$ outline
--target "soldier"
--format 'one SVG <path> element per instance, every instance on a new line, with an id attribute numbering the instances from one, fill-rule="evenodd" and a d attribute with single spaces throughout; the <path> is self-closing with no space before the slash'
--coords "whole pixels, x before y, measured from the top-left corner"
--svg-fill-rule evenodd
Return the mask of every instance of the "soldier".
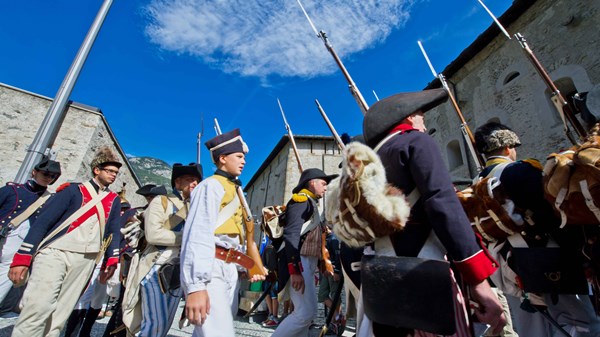
<path id="1" fill-rule="evenodd" d="M 240 182 L 238 178 L 245 166 L 245 154 L 249 151 L 237 128 L 213 138 L 205 143 L 217 168 L 214 175 L 204 180 L 197 186 L 192 195 L 188 221 L 183 234 L 181 260 L 181 281 L 186 299 L 185 314 L 190 323 L 196 325 L 193 336 L 198 337 L 234 337 L 233 316 L 237 310 L 238 268 L 243 267 L 249 270 L 255 262 L 242 252 L 244 241 L 242 211 L 237 192 Z M 251 282 L 265 278 L 257 274 L 251 278 Z"/>
<path id="2" fill-rule="evenodd" d="M 384 166 L 388 182 L 410 196 L 416 190 L 419 196 L 410 211 L 410 218 L 403 230 L 390 236 L 395 254 L 399 256 L 416 256 L 424 249 L 430 249 L 440 241 L 448 258 L 456 267 L 462 279 L 470 288 L 472 300 L 478 304 L 475 313 L 480 322 L 490 324 L 493 331 L 498 331 L 506 324 L 501 306 L 486 280 L 496 269 L 495 262 L 489 256 L 476 237 L 454 191 L 448 171 L 444 164 L 437 144 L 426 132 L 424 113 L 445 101 L 447 94 L 443 89 L 437 89 L 419 92 L 397 94 L 377 102 L 368 110 L 363 123 L 363 133 L 367 144 L 373 148 L 378 148 L 377 152 Z M 414 327 L 394 327 L 373 323 L 373 332 L 369 331 L 368 319 L 364 318 L 359 329 L 359 336 L 366 336 L 373 333 L 377 336 L 402 336 L 414 333 Z M 456 331 L 457 336 L 470 336 L 464 304 L 460 302 L 461 296 L 458 287 L 454 283 Z M 436 303 L 425 303 L 432 306 Z"/>
<path id="3" fill-rule="evenodd" d="M 124 297 L 124 315 L 123 320 L 128 328 L 129 334 L 144 337 L 161 337 L 166 336 L 174 318 L 182 293 L 178 283 L 173 287 L 163 282 L 167 279 L 180 276 L 178 270 L 176 275 L 168 274 L 168 269 L 162 269 L 163 265 L 170 263 L 179 263 L 179 255 L 184 224 L 188 213 L 190 195 L 202 179 L 202 166 L 194 163 L 185 166 L 178 163 L 173 165 L 171 180 L 173 194 L 154 198 L 144 212 L 144 231 L 147 244 L 144 250 L 139 257 L 139 262 L 132 261 Z"/>
<path id="4" fill-rule="evenodd" d="M 147 209 L 149 203 L 158 195 L 167 195 L 167 190 L 163 185 L 147 184 L 136 191 L 136 194 L 143 196 L 148 203 L 142 207 L 131 208 L 125 211 L 121 216 L 120 221 L 121 233 L 123 234 L 120 246 L 120 273 L 119 277 L 121 281 L 121 286 L 119 292 L 119 296 L 113 307 L 113 314 L 107 324 L 103 337 L 126 337 L 126 327 L 123 323 L 123 313 L 122 306 L 125 290 L 125 285 L 130 268 L 131 257 L 133 254 L 133 249 L 136 249 L 140 239 L 143 235 L 143 231 L 137 223 L 139 219 L 135 215 L 141 210 Z M 123 230 L 131 220 L 136 221 L 137 227 L 135 231 L 129 230 L 130 231 Z"/>
<path id="5" fill-rule="evenodd" d="M 118 260 L 120 235 L 119 228 L 120 202 L 116 193 L 109 190 L 108 186 L 114 182 L 122 165 L 117 156 L 109 147 L 103 147 L 97 152 L 90 165 L 93 178 L 84 183 L 74 183 L 67 186 L 53 197 L 40 213 L 34 225 L 25 238 L 11 265 L 9 277 L 16 285 L 25 281 L 32 266 L 32 273 L 22 301 L 23 308 L 13 331 L 14 337 L 58 336 L 61 330 L 91 275 L 95 266 L 104 255 L 105 261 L 101 276 L 105 281 L 113 274 Z"/>
<path id="6" fill-rule="evenodd" d="M 61 174 L 60 163 L 55 161 L 44 158 L 36 165 L 32 171 L 31 179 L 24 184 L 10 183 L 0 189 L 0 245 L 1 249 L 0 262 L 0 302 L 2 302 L 12 288 L 12 282 L 4 275 L 7 275 L 14 256 L 30 228 L 30 222 L 36 218 L 39 213 L 38 209 L 46 202 L 51 195 L 48 186 L 54 183 Z"/>
<path id="7" fill-rule="evenodd" d="M 307 336 L 312 320 L 316 318 L 318 308 L 315 285 L 313 281 L 314 274 L 318 266 L 318 262 L 321 257 L 322 222 L 317 203 L 324 195 L 327 189 L 327 184 L 338 175 L 326 175 L 321 169 L 311 168 L 303 171 L 296 187 L 292 190 L 293 194 L 291 199 L 286 206 L 283 248 L 280 248 L 279 265 L 279 284 L 284 285 L 289 281 L 291 286 L 290 291 L 291 300 L 294 306 L 294 311 L 286 319 L 281 322 L 272 336 L 279 337 Z"/>
<path id="8" fill-rule="evenodd" d="M 579 230 L 559 229 L 560 220 L 555 214 L 550 203 L 544 198 L 544 194 L 541 165 L 536 159 L 517 160 L 517 148 L 521 143 L 516 133 L 506 126 L 496 122 L 488 122 L 477 129 L 475 134 L 476 146 L 486 157 L 486 168 L 480 173 L 481 177 L 495 176 L 499 179 L 502 189 L 514 206 L 515 211 L 510 217 L 523 228 L 522 232 L 512 235 L 521 238 L 530 247 L 546 247 L 551 237 L 558 242 L 563 249 L 579 250 L 584 241 Z M 545 318 L 534 310 L 528 311 L 522 310 L 521 298 L 525 295 L 518 285 L 516 279 L 510 277 L 516 275 L 510 266 L 514 266 L 508 257 L 511 242 L 516 242 L 510 237 L 509 242 L 503 240 L 490 243 L 489 248 L 500 263 L 501 269 L 491 277 L 493 281 L 506 295 L 513 316 L 515 329 L 520 336 L 535 337 L 557 336 L 553 323 L 557 323 L 572 336 L 596 336 L 600 334 L 600 320 L 596 317 L 589 296 L 557 295 L 558 301 L 552 299 L 550 294 L 526 294 L 528 299 L 542 312 L 547 311 L 549 315 Z M 573 264 L 583 264 L 582 259 L 570 261 Z M 580 242 L 573 247 L 569 248 L 575 242 Z"/>

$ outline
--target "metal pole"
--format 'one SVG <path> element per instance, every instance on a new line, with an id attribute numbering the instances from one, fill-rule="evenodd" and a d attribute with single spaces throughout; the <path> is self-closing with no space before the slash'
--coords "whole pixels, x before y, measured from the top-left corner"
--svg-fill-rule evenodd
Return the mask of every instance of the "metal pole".
<path id="1" fill-rule="evenodd" d="M 64 119 L 70 95 L 96 38 L 112 4 L 113 0 L 104 0 L 102 5 L 76 56 L 63 81 L 41 125 L 36 134 L 32 143 L 27 149 L 27 153 L 19 170 L 15 179 L 16 182 L 23 183 L 29 178 L 30 173 L 35 165 L 41 160 L 44 155 L 49 156 L 53 156 L 51 149 Z"/>

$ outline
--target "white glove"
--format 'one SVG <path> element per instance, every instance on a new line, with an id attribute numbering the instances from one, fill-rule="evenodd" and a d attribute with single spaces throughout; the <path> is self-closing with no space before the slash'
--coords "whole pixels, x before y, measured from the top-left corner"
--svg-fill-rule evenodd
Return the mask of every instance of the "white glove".
<path id="1" fill-rule="evenodd" d="M 140 239 L 144 236 L 144 232 L 141 227 L 141 220 L 136 220 L 128 223 L 125 227 L 120 230 L 128 245 L 132 248 L 137 248 Z"/>

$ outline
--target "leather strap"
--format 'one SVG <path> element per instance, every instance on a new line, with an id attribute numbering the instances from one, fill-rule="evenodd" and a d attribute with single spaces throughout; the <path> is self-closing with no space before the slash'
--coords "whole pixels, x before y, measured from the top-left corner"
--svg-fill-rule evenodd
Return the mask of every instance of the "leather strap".
<path id="1" fill-rule="evenodd" d="M 247 269 L 251 269 L 254 265 L 254 262 L 251 257 L 241 252 L 234 249 L 227 249 L 217 246 L 216 245 L 215 254 L 216 258 L 223 261 L 227 263 L 235 263 Z"/>
<path id="2" fill-rule="evenodd" d="M 43 204 L 47 201 L 51 194 L 47 189 L 40 197 L 23 212 L 13 219 L 8 225 L 13 229 L 17 228 L 22 223 L 27 219 Z"/>

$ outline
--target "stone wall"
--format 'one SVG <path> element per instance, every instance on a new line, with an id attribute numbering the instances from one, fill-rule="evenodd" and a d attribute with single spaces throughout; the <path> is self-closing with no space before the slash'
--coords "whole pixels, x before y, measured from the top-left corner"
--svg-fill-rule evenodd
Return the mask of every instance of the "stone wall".
<path id="1" fill-rule="evenodd" d="M 449 80 L 453 84 L 459 104 L 470 128 L 474 132 L 477 127 L 491 120 L 496 120 L 513 128 L 521 138 L 522 146 L 518 148 L 518 156 L 522 158 L 533 157 L 543 162 L 548 154 L 571 146 L 564 134 L 561 120 L 550 100 L 549 91 L 515 39 L 509 40 L 501 34 L 463 65 Z M 529 45 L 564 95 L 587 91 L 600 82 L 600 55 L 597 47 L 600 43 L 597 31 L 600 20 L 600 1 L 539 0 L 506 29 L 512 34 L 519 32 L 525 36 Z M 459 129 L 460 122 L 449 102 L 426 114 L 427 126 L 438 130 L 434 137 L 439 143 L 452 177 L 472 177 L 476 172 Z"/>
<path id="2" fill-rule="evenodd" d="M 285 205 L 292 195 L 292 190 L 298 183 L 300 176 L 300 172 L 298 168 L 296 157 L 288 140 L 271 162 L 266 164 L 263 170 L 256 173 L 251 184 L 246 187 L 248 202 L 254 216 L 260 218 L 262 207 L 272 205 Z M 342 159 L 341 153 L 332 137 L 314 136 L 295 136 L 296 142 L 304 169 L 311 168 L 318 168 L 329 174 L 340 173 L 339 165 Z"/>
<path id="3" fill-rule="evenodd" d="M 126 197 L 133 206 L 141 206 L 145 204 L 145 199 L 135 193 L 139 185 L 125 157 L 101 112 L 91 108 L 71 103 L 69 107 L 53 148 L 56 152 L 56 160 L 60 162 L 63 173 L 53 187 L 55 188 L 65 182 L 85 181 L 91 177 L 91 170 L 89 165 L 97 148 L 104 145 L 110 146 L 121 158 L 121 162 L 125 163 L 116 181 L 110 188 L 115 191 L 119 191 L 126 182 Z M 0 83 L 0 140 L 0 156 L 3 160 L 0 166 L 0 186 L 14 179 L 25 156 L 27 147 L 31 144 L 38 129 L 51 104 L 51 99 L 25 91 Z"/>

